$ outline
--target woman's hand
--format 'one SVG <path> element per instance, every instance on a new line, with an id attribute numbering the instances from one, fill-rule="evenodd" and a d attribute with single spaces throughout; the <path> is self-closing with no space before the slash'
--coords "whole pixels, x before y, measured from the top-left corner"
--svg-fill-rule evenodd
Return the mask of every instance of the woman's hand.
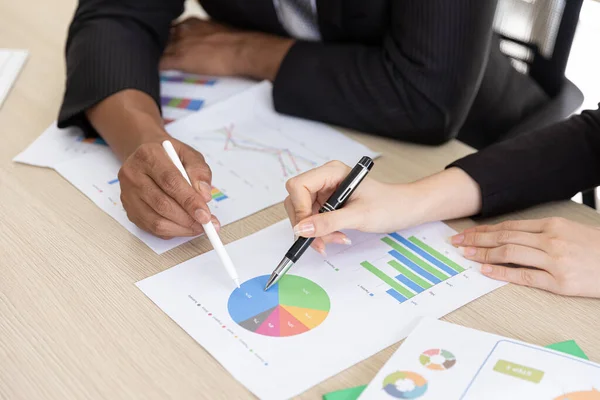
<path id="1" fill-rule="evenodd" d="M 193 186 L 190 186 L 170 159 L 162 146 L 161 141 L 147 142 L 141 145 L 130 155 L 126 158 L 118 176 L 121 187 L 121 200 L 129 219 L 142 229 L 164 239 L 183 236 L 195 236 L 203 232 L 202 224 L 212 220 L 218 230 L 219 225 L 218 220 L 211 214 L 207 204 L 211 199 L 211 172 L 202 155 L 189 146 L 172 138 L 169 138 L 177 152 L 188 174 Z"/>
<path id="2" fill-rule="evenodd" d="M 462 247 L 466 258 L 483 263 L 481 270 L 483 274 L 495 279 L 538 288 L 564 295 L 592 297 L 600 297 L 600 229 L 580 224 L 560 218 L 549 218 L 540 220 L 518 221 L 509 221 L 496 225 L 474 227 L 452 237 L 452 243 L 456 246 Z M 507 267 L 499 264 L 516 264 L 524 267 Z"/>
<path id="3" fill-rule="evenodd" d="M 409 185 L 395 185 L 382 183 L 369 178 L 364 180 L 342 209 L 326 213 L 318 214 L 318 210 L 352 169 L 339 161 L 334 161 L 290 179 L 285 186 L 289 194 L 284 203 L 286 210 L 294 228 L 294 232 L 297 236 L 310 237 L 318 237 L 311 246 L 323 255 L 326 243 L 351 244 L 349 239 L 338 230 L 347 229 L 355 229 L 367 232 L 387 233 L 417 223 L 422 218 Z M 398 212 L 399 208 L 409 210 L 410 212 Z"/>

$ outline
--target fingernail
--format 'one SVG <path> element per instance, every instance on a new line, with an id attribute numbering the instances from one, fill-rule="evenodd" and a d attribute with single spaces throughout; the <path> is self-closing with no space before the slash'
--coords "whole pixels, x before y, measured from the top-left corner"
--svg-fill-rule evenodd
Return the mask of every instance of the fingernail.
<path id="1" fill-rule="evenodd" d="M 298 236 L 310 235 L 314 234 L 315 230 L 314 224 L 313 224 L 309 222 L 307 223 L 299 224 L 294 227 L 294 234 Z"/>
<path id="2" fill-rule="evenodd" d="M 490 265 L 484 265 L 486 264 L 482 265 L 480 269 L 483 274 L 487 274 L 491 273 L 493 269 Z"/>
<path id="3" fill-rule="evenodd" d="M 326 252 L 324 248 L 318 248 L 317 251 L 320 254 L 325 258 L 326 256 L 327 258 L 327 256 Z"/>
<path id="4" fill-rule="evenodd" d="M 466 247 L 468 248 L 462 248 L 464 256 L 473 256 L 475 255 L 477 250 L 475 248 L 471 247 Z"/>
<path id="5" fill-rule="evenodd" d="M 453 236 L 449 239 L 451 239 L 451 243 L 455 245 L 461 244 L 464 240 L 465 239 L 465 235 L 461 234 Z"/>
<path id="6" fill-rule="evenodd" d="M 211 200 L 212 200 L 212 186 L 207 183 L 203 181 L 199 181 L 197 185 L 198 186 L 198 190 L 202 193 L 207 201 L 207 202 Z"/>
<path id="7" fill-rule="evenodd" d="M 219 231 L 221 227 L 220 222 L 217 220 L 212 220 L 212 222 L 214 226 L 216 231 Z"/>
<path id="8" fill-rule="evenodd" d="M 206 211 L 202 209 L 199 209 L 195 211 L 195 215 L 194 215 L 196 220 L 201 223 L 207 223 L 211 218 L 210 214 Z"/>
<path id="9" fill-rule="evenodd" d="M 344 237 L 342 238 L 343 244 L 348 245 L 348 246 L 352 244 L 351 238 L 350 240 L 348 237 Z"/>

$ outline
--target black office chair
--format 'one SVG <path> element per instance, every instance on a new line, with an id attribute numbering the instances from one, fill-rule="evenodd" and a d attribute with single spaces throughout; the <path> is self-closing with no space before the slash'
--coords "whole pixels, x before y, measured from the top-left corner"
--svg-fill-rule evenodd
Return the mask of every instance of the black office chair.
<path id="1" fill-rule="evenodd" d="M 495 30 L 501 35 L 501 51 L 511 58 L 516 68 L 522 72 L 527 73 L 546 93 L 550 98 L 550 102 L 506 134 L 504 138 L 510 137 L 557 122 L 568 117 L 581 106 L 583 99 L 581 91 L 564 76 L 575 33 L 583 0 L 500 0 L 495 20 Z"/>
<path id="2" fill-rule="evenodd" d="M 560 121 L 568 117 L 580 107 L 583 102 L 583 94 L 572 82 L 564 76 L 578 22 L 583 0 L 500 0 L 495 19 L 495 29 L 501 36 L 501 51 L 511 58 L 513 63 L 518 70 L 529 75 L 544 91 L 549 96 L 550 101 L 505 134 L 499 140 L 504 140 Z M 584 204 L 595 208 L 595 194 L 593 190 L 583 193 Z"/>

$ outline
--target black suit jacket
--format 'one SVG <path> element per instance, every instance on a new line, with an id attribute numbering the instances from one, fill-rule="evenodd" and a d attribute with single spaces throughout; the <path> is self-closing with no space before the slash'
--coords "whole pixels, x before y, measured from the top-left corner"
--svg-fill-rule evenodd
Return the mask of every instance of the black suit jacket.
<path id="1" fill-rule="evenodd" d="M 481 136 L 487 144 L 538 107 L 544 100 L 544 95 L 528 78 L 516 72 L 500 52 L 497 41 L 492 38 L 492 23 L 497 0 L 316 0 L 323 42 L 297 41 L 284 59 L 274 83 L 273 95 L 275 108 L 280 112 L 413 142 L 438 144 L 456 136 L 462 127 Z M 128 88 L 142 90 L 158 100 L 159 84 L 157 65 L 167 40 L 170 23 L 182 13 L 183 0 L 80 0 L 69 33 L 66 49 L 68 75 L 64 100 L 59 117 L 59 127 L 76 124 L 89 129 L 83 111 L 115 92 Z M 271 0 L 201 0 L 202 6 L 214 19 L 242 28 L 287 35 L 278 20 Z M 471 108 L 478 113 L 469 115 Z"/>

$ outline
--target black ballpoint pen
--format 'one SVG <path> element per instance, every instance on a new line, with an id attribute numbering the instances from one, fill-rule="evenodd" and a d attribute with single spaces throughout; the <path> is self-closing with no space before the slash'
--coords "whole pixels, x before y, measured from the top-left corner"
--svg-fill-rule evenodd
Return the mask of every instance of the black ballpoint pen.
<path id="1" fill-rule="evenodd" d="M 370 157 L 364 156 L 360 160 L 341 183 L 339 186 L 319 210 L 319 213 L 334 211 L 342 207 L 366 176 L 374 164 L 373 160 Z M 265 287 L 265 291 L 275 284 L 299 259 L 312 243 L 314 238 L 299 237 L 288 251 L 285 256 L 272 273 Z"/>

